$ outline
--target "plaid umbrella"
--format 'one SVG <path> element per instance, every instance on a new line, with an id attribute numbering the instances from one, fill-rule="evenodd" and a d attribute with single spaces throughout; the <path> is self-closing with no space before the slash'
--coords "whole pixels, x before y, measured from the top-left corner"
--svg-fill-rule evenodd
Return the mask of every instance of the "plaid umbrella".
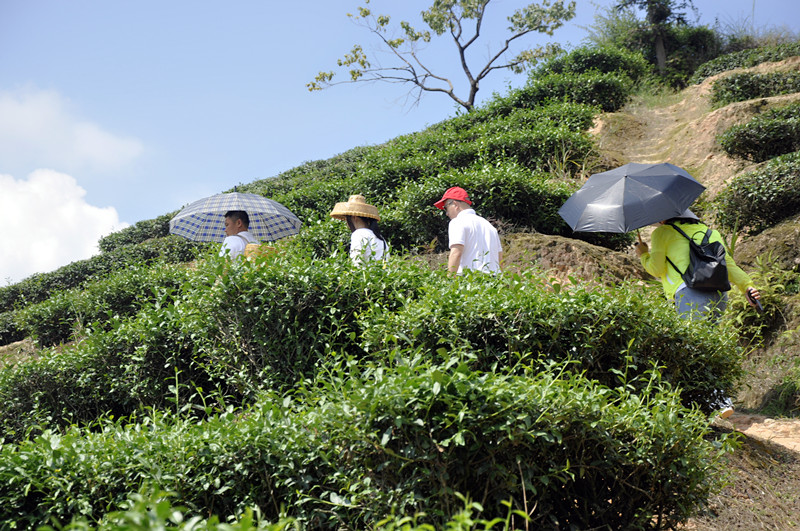
<path id="1" fill-rule="evenodd" d="M 199 200 L 188 205 L 170 220 L 170 233 L 178 235 L 193 241 L 222 242 L 226 236 L 224 229 L 224 215 L 227 211 L 240 210 L 247 212 L 250 219 L 249 230 L 257 239 L 272 241 L 297 234 L 300 228 L 301 222 L 293 213 L 280 203 L 256 194 L 234 192 L 219 194 Z"/>

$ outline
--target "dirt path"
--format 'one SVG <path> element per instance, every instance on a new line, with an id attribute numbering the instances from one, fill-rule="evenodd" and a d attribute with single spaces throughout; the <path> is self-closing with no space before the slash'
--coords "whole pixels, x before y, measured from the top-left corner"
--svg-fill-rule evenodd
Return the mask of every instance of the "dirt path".
<path id="1" fill-rule="evenodd" d="M 779 445 L 800 454 L 800 419 L 774 419 L 759 415 L 735 413 L 727 420 L 732 423 L 735 429 L 749 437 Z"/>

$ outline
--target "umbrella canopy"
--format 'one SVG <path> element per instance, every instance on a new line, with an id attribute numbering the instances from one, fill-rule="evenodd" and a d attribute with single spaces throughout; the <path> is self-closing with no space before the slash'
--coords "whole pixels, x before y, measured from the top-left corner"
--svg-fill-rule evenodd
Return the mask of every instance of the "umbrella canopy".
<path id="1" fill-rule="evenodd" d="M 224 213 L 233 210 L 241 210 L 247 212 L 250 220 L 249 231 L 261 241 L 266 240 L 271 241 L 297 234 L 300 228 L 301 222 L 292 212 L 280 203 L 256 194 L 234 192 L 214 195 L 194 202 L 187 206 L 171 219 L 169 232 L 194 241 L 222 242 L 226 236 L 224 228 Z"/>
<path id="2" fill-rule="evenodd" d="M 680 216 L 702 192 L 705 188 L 686 171 L 670 163 L 650 164 L 630 163 L 612 170 L 592 175 L 582 187 L 569 198 L 559 210 L 561 216 L 574 231 L 625 233 L 667 219 Z"/>

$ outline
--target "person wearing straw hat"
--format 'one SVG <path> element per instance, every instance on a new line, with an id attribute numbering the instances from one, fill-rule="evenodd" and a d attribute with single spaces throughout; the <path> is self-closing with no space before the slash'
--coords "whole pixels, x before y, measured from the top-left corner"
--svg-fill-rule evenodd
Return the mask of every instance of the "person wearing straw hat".
<path id="1" fill-rule="evenodd" d="M 502 257 L 502 249 L 497 230 L 485 219 L 477 215 L 465 189 L 458 187 L 450 187 L 434 205 L 445 213 L 450 219 L 448 230 L 450 253 L 448 259 L 448 271 L 452 274 L 461 274 L 466 269 L 495 273 L 500 271 L 500 264 Z"/>
<path id="2" fill-rule="evenodd" d="M 370 260 L 376 260 L 385 259 L 388 255 L 388 246 L 385 239 L 381 233 L 378 223 L 380 219 L 377 208 L 366 203 L 364 196 L 360 195 L 351 195 L 347 202 L 337 202 L 329 216 L 346 222 L 351 232 L 350 256 L 354 264 L 359 266 Z"/>
<path id="3" fill-rule="evenodd" d="M 223 241 L 219 256 L 227 256 L 233 260 L 243 254 L 248 243 L 257 243 L 257 240 L 253 234 L 249 232 L 250 219 L 246 211 L 238 210 L 225 212 L 224 219 L 224 224 L 226 237 Z"/>

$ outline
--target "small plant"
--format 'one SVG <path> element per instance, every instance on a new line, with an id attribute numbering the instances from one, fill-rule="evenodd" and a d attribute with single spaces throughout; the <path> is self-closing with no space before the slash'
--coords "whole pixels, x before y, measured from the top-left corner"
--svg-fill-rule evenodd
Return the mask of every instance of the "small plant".
<path id="1" fill-rule="evenodd" d="M 800 151 L 774 158 L 757 170 L 736 176 L 726 189 L 721 192 L 714 201 L 717 206 L 717 219 L 721 226 L 730 229 L 737 226 L 749 234 L 756 234 L 800 212 Z"/>
<path id="2" fill-rule="evenodd" d="M 800 104 L 791 104 L 784 107 L 768 111 L 762 115 L 757 116 L 748 122 L 740 125 L 733 126 L 716 138 L 724 151 L 729 155 L 757 162 L 761 162 L 782 154 L 800 151 Z"/>
<path id="3" fill-rule="evenodd" d="M 763 74 L 751 73 L 734 74 L 715 81 L 712 86 L 711 102 L 716 106 L 720 107 L 731 103 L 753 99 L 800 92 L 800 73 L 793 72 L 787 73 L 777 72 Z"/>
<path id="4" fill-rule="evenodd" d="M 791 42 L 777 45 L 744 50 L 720 56 L 705 63 L 696 70 L 689 82 L 691 84 L 698 84 L 707 78 L 719 73 L 738 68 L 755 66 L 764 62 L 780 61 L 789 57 L 800 55 L 800 42 Z"/>

